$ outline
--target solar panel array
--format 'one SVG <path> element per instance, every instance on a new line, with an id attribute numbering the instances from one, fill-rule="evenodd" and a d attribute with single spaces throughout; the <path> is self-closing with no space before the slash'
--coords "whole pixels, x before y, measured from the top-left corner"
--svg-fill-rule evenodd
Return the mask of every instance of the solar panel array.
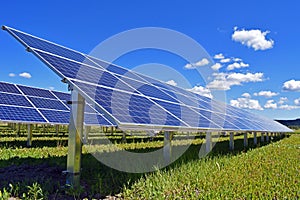
<path id="1" fill-rule="evenodd" d="M 37 88 L 20 85 L 0 82 L 0 121 L 11 122 L 34 123 L 66 124 L 69 124 L 70 116 L 70 105 L 66 103 L 71 100 L 71 94 Z M 94 109 L 90 106 L 92 105 L 86 104 L 85 109 L 85 125 L 92 125 L 113 126 L 115 125 L 108 120 L 100 113 Z"/>
<path id="2" fill-rule="evenodd" d="M 292 130 L 274 121 L 228 105 L 214 100 L 165 83 L 107 62 L 101 60 L 53 43 L 14 29 L 7 27 L 3 27 L 5 29 L 46 64 L 62 78 L 66 79 L 68 83 L 78 90 L 89 102 L 93 102 L 99 110 L 122 127 L 134 127 L 151 128 L 155 129 L 160 128 L 179 128 L 193 130 L 224 130 L 288 132 Z"/>

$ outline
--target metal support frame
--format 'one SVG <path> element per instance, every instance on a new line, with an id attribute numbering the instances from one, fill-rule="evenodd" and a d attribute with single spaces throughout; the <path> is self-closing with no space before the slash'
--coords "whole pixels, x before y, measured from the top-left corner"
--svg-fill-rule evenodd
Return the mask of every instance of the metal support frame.
<path id="1" fill-rule="evenodd" d="M 124 130 L 122 133 L 122 143 L 126 143 L 126 132 Z"/>
<path id="2" fill-rule="evenodd" d="M 71 110 L 69 126 L 68 151 L 67 162 L 67 175 L 66 184 L 74 188 L 78 188 L 80 185 L 80 177 L 81 161 L 82 145 L 82 141 L 81 141 L 83 130 L 84 114 L 85 100 L 76 90 L 72 90 L 72 101 L 74 102 L 71 107 Z"/>
<path id="3" fill-rule="evenodd" d="M 209 153 L 212 149 L 212 133 L 210 132 L 206 132 L 206 153 Z"/>
<path id="4" fill-rule="evenodd" d="M 265 139 L 264 141 L 264 132 L 261 132 L 261 143 L 264 143 Z"/>
<path id="5" fill-rule="evenodd" d="M 267 132 L 266 135 L 266 142 L 269 142 L 270 141 L 269 136 L 269 132 Z"/>
<path id="6" fill-rule="evenodd" d="M 253 140 L 254 146 L 257 146 L 257 132 L 253 132 L 254 137 Z"/>
<path id="7" fill-rule="evenodd" d="M 248 134 L 246 131 L 244 134 L 244 147 L 247 148 L 248 146 Z"/>
<path id="8" fill-rule="evenodd" d="M 27 147 L 33 146 L 32 145 L 32 140 L 33 134 L 32 136 L 33 125 L 32 124 L 28 124 L 27 127 Z"/>
<path id="9" fill-rule="evenodd" d="M 230 139 L 229 144 L 229 148 L 232 152 L 234 149 L 234 132 L 230 132 Z"/>
<path id="10" fill-rule="evenodd" d="M 17 126 L 17 131 L 16 129 L 17 133 L 18 138 L 20 135 L 21 123 L 18 123 Z"/>
<path id="11" fill-rule="evenodd" d="M 164 160 L 165 164 L 169 164 L 171 162 L 172 150 L 172 132 L 168 131 L 165 131 L 164 134 L 164 143 L 163 152 Z"/>
<path id="12" fill-rule="evenodd" d="M 56 133 L 56 135 L 59 135 L 59 125 L 55 125 Z"/>

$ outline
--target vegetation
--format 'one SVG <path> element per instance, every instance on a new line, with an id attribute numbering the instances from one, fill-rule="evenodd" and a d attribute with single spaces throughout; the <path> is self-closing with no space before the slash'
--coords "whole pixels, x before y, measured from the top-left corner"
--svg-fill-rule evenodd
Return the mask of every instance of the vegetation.
<path id="1" fill-rule="evenodd" d="M 208 157 L 199 160 L 198 154 L 200 147 L 203 142 L 203 137 L 197 137 L 184 155 L 178 160 L 167 168 L 152 173 L 142 174 L 134 174 L 121 172 L 110 168 L 102 164 L 87 152 L 93 150 L 87 147 L 83 148 L 81 188 L 74 190 L 65 188 L 65 178 L 61 172 L 66 169 L 67 139 L 64 135 L 50 135 L 38 134 L 34 136 L 33 147 L 26 148 L 26 137 L 16 137 L 10 133 L 1 134 L 0 147 L 0 200 L 10 197 L 18 197 L 22 199 L 72 199 L 93 198 L 98 199 L 111 195 L 127 199 L 240 199 L 296 199 L 300 197 L 300 167 L 300 134 L 293 135 L 280 141 L 273 139 L 270 145 L 259 144 L 262 148 L 252 148 L 253 140 L 249 139 L 250 149 L 245 150 L 243 146 L 243 135 L 235 136 L 235 152 L 228 151 L 228 137 L 221 137 L 213 151 Z M 124 148 L 136 152 L 147 152 L 163 147 L 163 138 L 159 137 L 151 141 L 144 137 L 129 137 L 126 143 L 122 143 L 121 136 L 110 136 L 112 141 L 120 148 Z M 118 150 L 115 146 L 100 144 L 94 148 L 101 149 L 102 153 L 113 153 Z M 188 138 L 175 138 L 174 148 L 189 144 Z"/>

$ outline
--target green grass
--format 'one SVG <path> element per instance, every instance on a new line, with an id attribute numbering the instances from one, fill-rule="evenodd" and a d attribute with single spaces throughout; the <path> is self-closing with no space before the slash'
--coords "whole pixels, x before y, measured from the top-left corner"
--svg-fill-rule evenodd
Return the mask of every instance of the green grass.
<path id="1" fill-rule="evenodd" d="M 251 150 L 246 153 L 242 153 L 235 156 L 230 155 L 210 157 L 200 160 L 196 160 L 176 165 L 174 168 L 161 170 L 146 176 L 135 182 L 132 186 L 124 188 L 122 195 L 125 199 L 300 199 L 300 135 L 292 135 L 291 137 L 261 148 Z"/>
<path id="2" fill-rule="evenodd" d="M 89 154 L 87 150 L 101 149 L 101 153 L 106 154 L 117 152 L 117 148 L 111 145 L 98 145 L 89 149 L 83 148 L 81 184 L 82 188 L 77 191 L 69 191 L 62 188 L 65 178 L 61 175 L 61 171 L 66 169 L 67 142 L 65 137 L 42 136 L 34 137 L 33 148 L 26 148 L 26 137 L 17 138 L 9 136 L 1 138 L 0 147 L 0 175 L 2 169 L 16 169 L 17 176 L 27 174 L 21 180 L 14 177 L 10 180 L 0 181 L 0 190 L 2 194 L 21 197 L 31 191 L 31 196 L 36 195 L 51 199 L 62 199 L 78 197 L 98 198 L 108 195 L 115 195 L 127 199 L 238 199 L 253 199 L 257 198 L 266 199 L 282 199 L 286 198 L 291 199 L 299 198 L 300 162 L 300 134 L 278 141 L 274 140 L 271 144 L 258 148 L 245 151 L 243 145 L 243 135 L 235 136 L 235 152 L 228 151 L 228 137 L 221 137 L 211 154 L 206 158 L 199 160 L 198 155 L 200 147 L 204 140 L 200 138 L 196 139 L 185 154 L 178 160 L 170 166 L 156 172 L 144 174 L 134 174 L 121 172 L 110 168 L 102 164 Z M 116 138 L 112 137 L 118 147 L 137 152 L 148 152 L 162 147 L 163 143 L 161 138 L 150 143 L 144 138 L 132 137 L 130 143 L 121 144 Z M 188 144 L 187 140 L 173 141 L 175 148 Z M 248 139 L 251 148 L 252 139 Z M 45 169 L 49 170 L 41 173 Z M 24 199 L 29 198 L 25 195 Z"/>

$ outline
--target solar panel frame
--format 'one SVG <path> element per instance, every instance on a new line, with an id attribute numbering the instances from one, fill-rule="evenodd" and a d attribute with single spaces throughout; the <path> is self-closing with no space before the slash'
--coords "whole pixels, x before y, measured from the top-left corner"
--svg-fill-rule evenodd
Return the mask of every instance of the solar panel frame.
<path id="1" fill-rule="evenodd" d="M 27 45 L 20 37 L 20 35 L 24 34 L 29 37 L 38 40 L 38 42 L 42 41 L 46 43 L 50 43 L 54 49 L 58 47 L 63 50 L 63 56 L 69 57 L 72 61 L 82 62 L 82 57 L 82 56 L 88 59 L 88 63 L 91 65 L 94 63 L 92 59 L 101 60 L 96 58 L 91 59 L 91 57 L 84 54 L 51 42 L 47 41 L 17 30 L 8 27 L 4 27 L 5 31 L 6 30 L 18 40 L 27 48 L 32 52 L 39 58 L 56 73 L 61 77 L 66 79 L 69 84 L 80 92 L 85 98 L 85 99 L 95 103 L 105 114 L 109 119 L 113 121 L 120 126 L 127 127 L 138 127 L 143 126 L 143 128 L 153 128 L 153 127 L 161 129 L 168 128 L 177 130 L 178 128 L 189 129 L 196 131 L 200 129 L 200 127 L 191 127 L 185 122 L 180 119 L 175 115 L 171 115 L 186 125 L 184 126 L 172 126 L 164 125 L 148 124 L 148 125 L 136 123 L 125 123 L 120 121 L 114 117 L 111 113 L 107 112 L 103 107 L 87 94 L 85 90 L 81 90 L 76 84 L 75 81 L 67 77 L 48 62 L 44 57 L 39 54 L 40 50 Z M 276 131 L 287 132 L 292 131 L 286 127 L 275 123 L 271 120 L 267 120 L 263 118 L 259 118 L 264 121 L 259 123 L 259 122 L 255 120 L 260 126 L 266 128 L 263 130 L 247 130 L 248 131 L 272 131 Z M 190 98 L 204 102 L 211 101 L 211 99 L 192 93 L 180 88 L 173 86 L 167 86 L 171 88 L 176 92 Z M 122 81 L 121 76 L 128 72 L 130 72 L 134 77 L 137 73 L 130 71 L 129 70 L 104 61 L 101 61 L 107 64 L 107 69 L 114 71 L 115 73 L 119 73 L 120 76 L 110 72 L 112 74 L 113 74 Z M 149 84 L 153 86 L 152 82 L 158 84 L 166 85 L 160 81 L 151 78 L 143 75 L 138 74 L 137 77 L 140 77 L 139 81 L 148 79 Z M 241 117 L 246 116 L 250 118 L 257 115 L 255 115 L 245 112 L 243 116 L 241 112 Z M 237 129 L 231 129 L 234 131 L 246 131 L 247 127 L 244 123 L 245 128 Z M 226 105 L 226 109 L 229 108 L 233 114 L 235 110 L 230 107 Z M 142 96 L 144 95 L 138 91 L 135 87 L 128 85 L 138 92 Z M 202 130 L 214 130 L 214 128 L 209 127 Z M 147 98 L 154 103 L 152 99 L 145 95 L 143 96 Z M 59 53 L 54 51 L 50 47 L 50 52 Z M 221 129 L 216 129 L 221 131 L 225 130 L 223 126 Z M 266 123 L 271 123 L 272 126 L 267 126 Z M 70 56 L 70 54 L 76 54 L 75 57 Z M 165 110 L 169 114 L 173 114 L 166 109 Z M 67 59 L 61 56 L 60 55 L 61 59 Z M 79 56 L 81 59 L 77 59 L 76 56 Z M 118 69 L 122 71 L 122 72 L 115 71 Z M 99 66 L 103 71 L 103 66 Z M 226 112 L 224 118 L 226 122 Z M 49 52 L 45 52 L 43 53 L 49 54 Z M 171 96 L 170 94 L 167 95 Z"/>

